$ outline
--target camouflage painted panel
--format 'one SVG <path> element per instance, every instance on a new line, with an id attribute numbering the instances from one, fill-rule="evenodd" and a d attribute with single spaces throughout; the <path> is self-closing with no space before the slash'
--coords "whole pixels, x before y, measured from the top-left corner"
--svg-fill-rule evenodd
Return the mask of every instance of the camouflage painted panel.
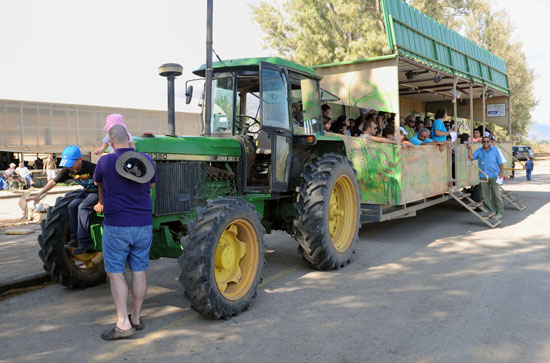
<path id="1" fill-rule="evenodd" d="M 503 155 L 506 160 L 504 167 L 505 168 L 504 173 L 505 176 L 510 176 L 512 173 L 511 169 L 512 169 L 513 156 L 512 151 L 512 144 L 510 143 L 496 143 Z M 515 167 L 521 168 L 521 165 L 518 163 Z"/>
<path id="2" fill-rule="evenodd" d="M 401 177 L 401 152 L 395 145 L 377 143 L 354 137 L 350 137 L 342 136 L 346 147 L 347 155 L 357 173 L 357 178 L 360 186 L 361 202 L 363 203 L 396 205 L 400 203 Z"/>
<path id="3" fill-rule="evenodd" d="M 364 139 L 342 136 L 346 146 L 347 154 L 357 173 L 362 203 L 390 205 L 400 205 L 423 199 L 435 195 L 442 194 L 448 190 L 448 176 L 450 164 L 450 153 L 446 147 L 442 152 L 438 146 L 424 146 L 407 149 L 389 144 L 384 144 L 368 141 Z"/>
<path id="4" fill-rule="evenodd" d="M 439 195 L 448 191 L 448 186 L 450 167 L 450 152 L 448 147 L 440 149 L 439 145 L 424 145 L 402 151 L 402 163 L 401 204 L 413 202 L 436 195 Z"/>
<path id="5" fill-rule="evenodd" d="M 473 185 L 479 183 L 479 175 L 478 177 L 479 170 L 477 166 L 477 161 L 469 161 L 468 154 L 467 145 L 456 145 L 455 148 L 456 151 L 455 156 L 455 162 L 457 165 L 458 170 L 457 179 L 458 187 L 461 188 Z M 478 149 L 477 148 L 481 147 L 481 144 L 472 144 L 472 152 Z"/>

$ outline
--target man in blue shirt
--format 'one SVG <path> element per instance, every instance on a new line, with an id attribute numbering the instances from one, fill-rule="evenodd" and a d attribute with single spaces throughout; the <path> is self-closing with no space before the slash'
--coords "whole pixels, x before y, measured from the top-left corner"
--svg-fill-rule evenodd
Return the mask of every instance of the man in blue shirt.
<path id="1" fill-rule="evenodd" d="M 99 189 L 99 203 L 93 208 L 99 213 L 104 213 L 103 232 L 103 252 L 105 267 L 110 279 L 111 290 L 117 314 L 117 321 L 111 329 L 103 332 L 102 338 L 108 340 L 130 337 L 137 330 L 143 329 L 140 315 L 147 289 L 146 269 L 148 268 L 149 254 L 152 241 L 152 201 L 150 197 L 150 190 L 156 181 L 156 171 L 153 161 L 148 155 L 135 152 L 129 145 L 128 133 L 123 126 L 115 125 L 109 131 L 109 141 L 115 152 L 104 156 L 99 159 L 93 178 Z M 128 287 L 123 274 L 127 263 L 132 273 L 133 311 L 128 315 L 127 310 Z"/>
<path id="2" fill-rule="evenodd" d="M 421 128 L 423 129 L 419 130 L 418 134 L 413 136 L 408 141 L 414 145 L 423 145 L 431 143 L 435 142 L 434 141 L 428 137 L 430 132 L 427 128 Z"/>
<path id="3" fill-rule="evenodd" d="M 445 142 L 450 134 L 447 130 L 444 124 L 444 121 L 447 117 L 447 112 L 445 108 L 436 110 L 435 116 L 435 120 L 432 127 L 431 132 L 431 138 L 435 141 L 441 142 Z"/>
<path id="4" fill-rule="evenodd" d="M 497 146 L 491 146 L 491 141 L 489 137 L 483 137 L 482 142 L 483 147 L 478 149 L 472 154 L 472 149 L 470 144 L 467 144 L 468 152 L 468 156 L 470 160 L 478 160 L 479 169 L 484 171 L 479 173 L 480 179 L 485 179 L 487 174 L 488 179 L 487 182 L 481 182 L 482 189 L 483 204 L 486 209 L 492 212 L 496 212 L 496 218 L 501 219 L 503 212 L 503 203 L 499 185 L 496 183 L 497 177 L 503 178 L 504 172 L 504 160 Z"/>

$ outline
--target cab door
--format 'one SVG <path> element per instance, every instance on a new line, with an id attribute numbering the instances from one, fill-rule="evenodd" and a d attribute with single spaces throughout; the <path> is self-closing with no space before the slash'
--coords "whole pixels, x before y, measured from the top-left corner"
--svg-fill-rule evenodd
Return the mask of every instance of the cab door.
<path id="1" fill-rule="evenodd" d="M 292 122 L 290 108 L 288 73 L 284 68 L 271 64 L 262 62 L 260 65 L 260 84 L 261 116 L 262 132 L 266 132 L 271 142 L 271 192 L 286 192 L 288 188 L 292 150 Z"/>

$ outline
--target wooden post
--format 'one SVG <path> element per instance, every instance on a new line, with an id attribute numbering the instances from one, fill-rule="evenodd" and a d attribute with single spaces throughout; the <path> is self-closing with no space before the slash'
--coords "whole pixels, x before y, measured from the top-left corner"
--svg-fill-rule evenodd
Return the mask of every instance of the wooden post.
<path id="1" fill-rule="evenodd" d="M 455 182 L 455 186 L 459 185 L 457 182 L 458 176 L 458 164 L 456 161 L 456 155 L 457 153 L 459 140 L 458 139 L 458 134 L 457 105 L 457 88 L 458 78 L 459 77 L 455 76 L 453 82 L 453 117 L 455 128 L 454 132 L 457 136 L 453 143 L 455 144 L 455 163 L 451 166 L 454 170 Z M 451 163 L 452 161 L 452 149 L 451 151 Z M 451 175 L 451 187 L 452 185 L 452 173 Z"/>
<path id="2" fill-rule="evenodd" d="M 487 85 L 484 85 L 483 87 L 482 100 L 482 116 L 483 128 L 482 137 L 485 137 L 486 121 L 486 99 Z"/>
<path id="3" fill-rule="evenodd" d="M 396 115 L 394 121 L 394 135 L 396 142 L 397 146 L 400 146 L 401 142 L 400 126 L 400 122 L 399 113 L 396 113 Z"/>
<path id="4" fill-rule="evenodd" d="M 507 114 L 508 122 L 509 140 L 512 145 L 513 145 L 513 140 L 511 122 L 511 99 L 509 95 L 508 98 L 508 112 Z"/>
<path id="5" fill-rule="evenodd" d="M 473 140 L 474 125 L 474 121 L 473 112 L 474 114 L 473 107 L 473 82 L 470 82 L 470 132 L 471 130 L 470 134 Z"/>

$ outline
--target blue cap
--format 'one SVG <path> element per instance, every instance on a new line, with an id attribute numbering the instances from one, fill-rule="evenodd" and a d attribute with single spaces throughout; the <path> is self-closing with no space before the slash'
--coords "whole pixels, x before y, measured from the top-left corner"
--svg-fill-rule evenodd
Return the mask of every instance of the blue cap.
<path id="1" fill-rule="evenodd" d="M 82 157 L 81 151 L 80 150 L 78 146 L 74 145 L 70 145 L 65 148 L 62 153 L 62 161 L 60 162 L 60 166 L 63 167 L 71 167 L 74 165 L 75 161 Z"/>

